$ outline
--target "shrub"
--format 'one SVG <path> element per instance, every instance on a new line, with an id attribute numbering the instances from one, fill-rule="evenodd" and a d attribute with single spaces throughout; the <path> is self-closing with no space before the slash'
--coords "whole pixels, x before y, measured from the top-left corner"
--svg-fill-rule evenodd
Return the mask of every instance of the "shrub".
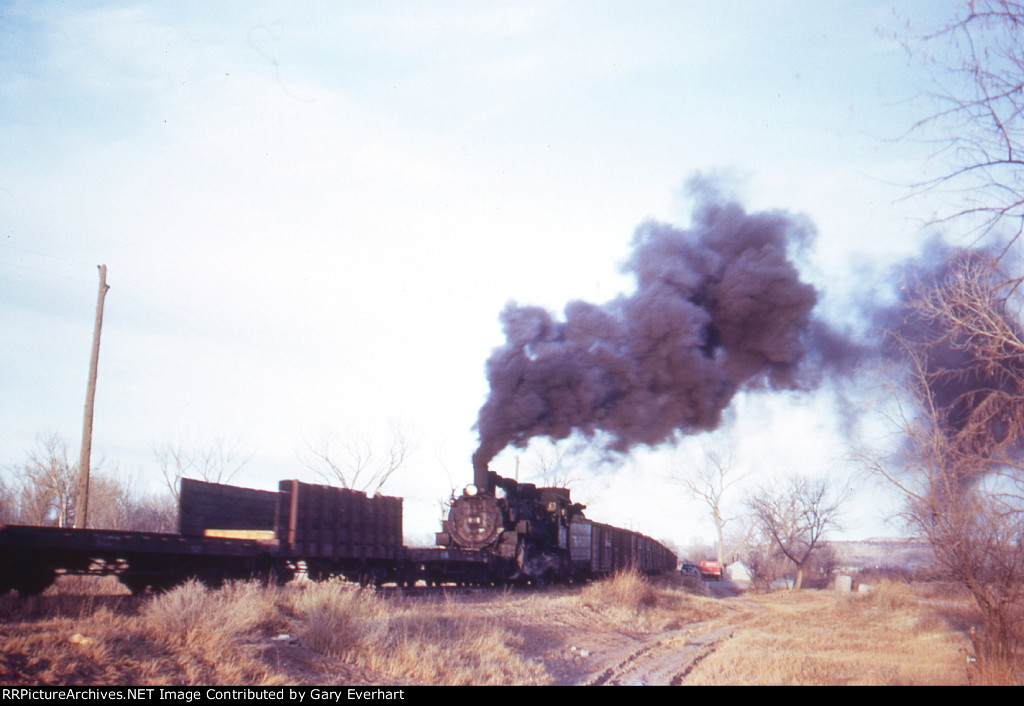
<path id="1" fill-rule="evenodd" d="M 388 617 L 381 599 L 372 593 L 355 587 L 330 582 L 309 584 L 294 601 L 295 610 L 301 621 L 300 638 L 309 648 L 318 652 L 343 659 L 355 660 L 376 637 L 387 632 Z"/>
<path id="2" fill-rule="evenodd" d="M 230 583 L 218 590 L 212 590 L 197 581 L 190 581 L 164 594 L 155 596 L 143 606 L 141 613 L 145 634 L 149 640 L 163 646 L 173 655 L 184 672 L 187 683 L 246 684 L 275 684 L 280 682 L 260 659 L 257 650 L 245 644 L 250 635 L 264 632 L 281 622 L 275 606 L 276 590 L 251 582 Z"/>
<path id="3" fill-rule="evenodd" d="M 638 614 L 646 608 L 651 608 L 657 604 L 657 594 L 648 580 L 638 570 L 627 570 L 615 574 L 611 577 L 588 585 L 581 591 L 581 601 L 586 605 L 597 610 L 610 608 L 629 613 Z"/>
<path id="4" fill-rule="evenodd" d="M 300 623 L 300 640 L 311 649 L 402 680 L 411 679 L 439 685 L 488 685 L 541 684 L 546 680 L 543 668 L 526 660 L 521 654 L 523 639 L 496 619 L 479 618 L 456 601 L 433 602 L 419 599 L 412 601 L 380 598 L 372 592 L 335 582 L 308 585 L 294 600 L 294 611 Z"/>

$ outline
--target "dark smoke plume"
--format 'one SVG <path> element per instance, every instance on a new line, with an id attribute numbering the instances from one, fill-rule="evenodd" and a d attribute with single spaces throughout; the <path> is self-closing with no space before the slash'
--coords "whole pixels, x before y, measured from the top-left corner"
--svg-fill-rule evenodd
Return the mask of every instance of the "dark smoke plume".
<path id="1" fill-rule="evenodd" d="M 649 221 L 637 229 L 630 258 L 622 268 L 636 278 L 636 291 L 598 306 L 577 300 L 566 305 L 562 321 L 543 309 L 509 303 L 500 315 L 507 343 L 494 350 L 486 366 L 491 392 L 478 417 L 480 444 L 473 458 L 478 479 L 492 458 L 508 445 L 523 447 L 536 435 L 561 440 L 575 433 L 600 441 L 608 450 L 624 452 L 635 445 L 657 445 L 679 434 L 715 429 L 735 393 L 746 386 L 788 390 L 802 386 L 800 363 L 819 347 L 815 368 L 827 357 L 842 361 L 851 343 L 811 317 L 818 297 L 812 285 L 802 282 L 788 252 L 814 235 L 808 222 L 781 212 L 747 214 L 739 204 L 721 201 L 710 189 L 695 189 L 698 200 L 689 230 Z"/>
<path id="2" fill-rule="evenodd" d="M 890 354 L 910 365 L 909 387 L 924 412 L 932 414 L 938 429 L 947 443 L 946 459 L 963 484 L 972 481 L 996 465 L 1024 455 L 1024 329 L 1011 309 L 1020 281 L 1000 271 L 1000 249 L 954 249 L 947 246 L 932 246 L 932 258 L 908 269 L 908 282 L 898 310 L 889 317 Z"/>

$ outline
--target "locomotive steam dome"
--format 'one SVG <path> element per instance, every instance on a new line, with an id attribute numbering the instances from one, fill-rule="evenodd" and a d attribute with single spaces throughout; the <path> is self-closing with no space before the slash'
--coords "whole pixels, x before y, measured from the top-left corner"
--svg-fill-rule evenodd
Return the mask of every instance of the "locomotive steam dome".
<path id="1" fill-rule="evenodd" d="M 478 549 L 491 545 L 499 536 L 503 528 L 502 515 L 494 496 L 489 494 L 471 494 L 467 492 L 453 502 L 449 514 L 448 523 L 448 531 L 459 546 L 468 549 Z"/>

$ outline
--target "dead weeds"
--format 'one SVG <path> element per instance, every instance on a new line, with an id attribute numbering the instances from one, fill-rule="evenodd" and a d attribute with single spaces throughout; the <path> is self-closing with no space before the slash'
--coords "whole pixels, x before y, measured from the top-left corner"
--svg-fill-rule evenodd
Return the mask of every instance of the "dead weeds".
<path id="1" fill-rule="evenodd" d="M 937 600 L 900 582 L 880 583 L 871 593 L 847 595 L 810 591 L 718 599 L 695 594 L 679 579 L 652 581 L 638 574 L 625 574 L 583 587 L 565 587 L 542 593 L 485 593 L 437 598 L 386 598 L 342 582 L 297 582 L 284 587 L 232 582 L 217 591 L 192 582 L 162 595 L 137 597 L 90 592 L 85 584 L 61 582 L 46 595 L 22 601 L 10 595 L 0 599 L 0 684 L 260 685 L 291 684 L 527 684 L 576 683 L 624 645 L 633 645 L 640 654 L 646 644 L 710 645 L 685 670 L 684 684 L 967 684 L 965 632 L 971 624 L 970 612 L 958 600 Z M 700 636 L 715 634 L 713 647 Z"/>
<path id="2" fill-rule="evenodd" d="M 743 598 L 748 607 L 735 617 L 736 627 L 731 638 L 703 662 L 686 684 L 812 685 L 939 685 L 967 683 L 964 637 L 931 610 L 914 601 L 902 588 L 892 585 L 865 595 L 810 591 L 788 592 Z"/>

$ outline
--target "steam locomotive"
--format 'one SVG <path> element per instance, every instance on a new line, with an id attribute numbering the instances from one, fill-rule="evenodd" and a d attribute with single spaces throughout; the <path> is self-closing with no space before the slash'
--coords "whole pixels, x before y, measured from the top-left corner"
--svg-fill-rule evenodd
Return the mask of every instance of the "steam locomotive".
<path id="1" fill-rule="evenodd" d="M 490 584 L 512 582 L 542 583 L 580 581 L 629 567 L 650 573 L 673 571 L 677 558 L 662 545 L 643 535 L 590 521 L 583 516 L 584 505 L 571 503 L 569 490 L 521 484 L 485 471 L 452 502 L 435 547 L 405 547 L 402 538 L 402 499 L 289 480 L 280 482 L 276 492 L 182 479 L 179 497 L 179 534 L 25 526 L 0 526 L 0 594 L 14 588 L 23 596 L 42 592 L 61 574 L 114 575 L 134 593 L 167 589 L 192 578 L 216 586 L 226 580 L 254 578 L 284 582 L 302 572 L 315 581 L 337 576 L 365 584 Z"/>
<path id="2" fill-rule="evenodd" d="M 491 575 L 499 580 L 509 581 L 562 582 L 584 580 L 630 568 L 649 573 L 659 573 L 675 570 L 676 556 L 655 540 L 635 532 L 593 522 L 584 516 L 585 505 L 571 502 L 570 490 L 562 488 L 539 488 L 532 484 L 521 484 L 488 471 L 475 473 L 475 483 L 466 487 L 460 497 L 453 499 L 443 531 L 437 534 L 437 544 L 480 553 L 488 557 Z"/>

